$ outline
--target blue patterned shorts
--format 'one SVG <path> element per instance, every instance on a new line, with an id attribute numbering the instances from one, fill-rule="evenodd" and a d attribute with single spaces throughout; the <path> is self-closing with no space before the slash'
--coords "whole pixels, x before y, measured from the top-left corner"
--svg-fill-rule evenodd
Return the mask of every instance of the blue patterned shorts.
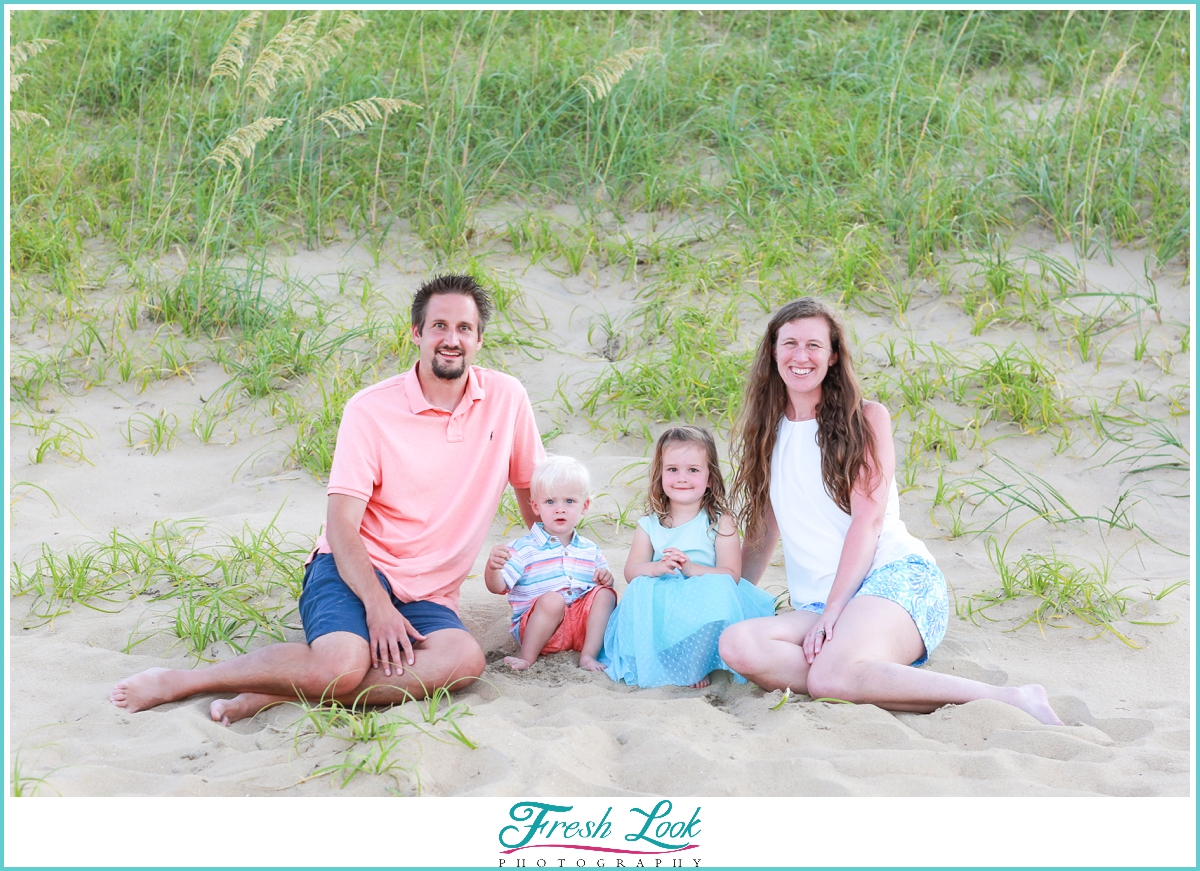
<path id="1" fill-rule="evenodd" d="M 946 631 L 949 611 L 946 581 L 939 568 L 929 560 L 916 555 L 910 555 L 879 567 L 867 575 L 855 596 L 876 596 L 899 604 L 913 618 L 926 649 L 925 655 L 912 663 L 913 667 L 924 665 L 930 654 L 942 640 Z M 823 614 L 825 604 L 819 603 L 793 603 L 793 609 Z"/>

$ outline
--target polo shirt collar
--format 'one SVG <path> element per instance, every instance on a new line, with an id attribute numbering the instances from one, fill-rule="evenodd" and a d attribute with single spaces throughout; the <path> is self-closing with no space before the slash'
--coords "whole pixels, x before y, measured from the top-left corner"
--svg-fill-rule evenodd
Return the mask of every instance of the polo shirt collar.
<path id="1" fill-rule="evenodd" d="M 557 540 L 551 536 L 545 531 L 543 523 L 537 520 L 531 530 L 531 534 L 539 549 L 546 549 L 552 547 L 559 546 Z M 572 539 L 566 547 L 582 547 L 579 543 L 579 534 L 576 529 L 573 533 Z"/>
<path id="2" fill-rule="evenodd" d="M 405 374 L 404 387 L 412 412 L 418 414 L 431 410 L 439 412 L 445 412 L 445 410 L 431 405 L 424 397 L 417 372 L 419 361 Z M 464 412 L 474 402 L 486 398 L 486 392 L 479 380 L 476 367 L 473 365 L 468 368 L 466 389 L 458 405 L 451 416 L 456 416 Z"/>

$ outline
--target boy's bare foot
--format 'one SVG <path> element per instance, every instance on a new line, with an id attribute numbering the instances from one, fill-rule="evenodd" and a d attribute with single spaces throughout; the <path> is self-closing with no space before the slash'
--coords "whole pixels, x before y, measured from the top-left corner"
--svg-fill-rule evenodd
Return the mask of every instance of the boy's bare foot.
<path id="1" fill-rule="evenodd" d="M 220 699 L 213 701 L 210 707 L 210 716 L 214 722 L 227 727 L 232 723 L 255 715 L 266 707 L 279 703 L 279 699 L 273 696 L 255 693 L 242 693 L 232 699 Z"/>
<path id="2" fill-rule="evenodd" d="M 1041 685 L 1031 684 L 1016 688 L 1016 698 L 1013 702 L 1016 706 L 1037 718 L 1040 722 L 1050 725 L 1065 725 L 1051 707 L 1045 690 Z"/>
<path id="3" fill-rule="evenodd" d="M 533 663 L 517 656 L 509 656 L 504 658 L 503 662 L 515 671 L 522 671 L 528 669 Z"/>
<path id="4" fill-rule="evenodd" d="M 703 688 L 707 687 L 711 685 L 711 675 L 707 675 L 695 683 L 690 685 L 690 688 Z"/>
<path id="5" fill-rule="evenodd" d="M 118 682 L 110 692 L 110 702 L 130 712 L 139 712 L 176 699 L 173 686 L 169 676 L 172 670 L 164 668 L 151 668 Z"/>
<path id="6" fill-rule="evenodd" d="M 585 654 L 581 654 L 579 664 L 581 668 L 594 672 L 599 671 L 604 671 L 605 667 L 594 657 Z"/>

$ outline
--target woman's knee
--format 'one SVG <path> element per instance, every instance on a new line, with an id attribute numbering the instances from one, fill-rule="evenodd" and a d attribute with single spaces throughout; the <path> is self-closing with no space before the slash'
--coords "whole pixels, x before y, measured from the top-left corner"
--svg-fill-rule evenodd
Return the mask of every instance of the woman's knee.
<path id="1" fill-rule="evenodd" d="M 853 687 L 853 682 L 848 670 L 840 663 L 824 662 L 819 655 L 811 665 L 807 677 L 807 694 L 812 698 L 829 698 L 847 701 L 859 701 Z"/>

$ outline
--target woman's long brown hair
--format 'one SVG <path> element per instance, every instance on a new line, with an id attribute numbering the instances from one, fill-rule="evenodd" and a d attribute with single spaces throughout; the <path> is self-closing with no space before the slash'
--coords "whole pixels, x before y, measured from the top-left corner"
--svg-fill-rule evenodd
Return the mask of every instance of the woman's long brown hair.
<path id="1" fill-rule="evenodd" d="M 874 439 L 863 413 L 863 399 L 840 318 L 830 305 L 811 296 L 787 303 L 771 319 L 756 352 L 745 393 L 743 408 L 734 434 L 733 455 L 738 468 L 731 489 L 732 501 L 749 537 L 763 533 L 767 507 L 770 503 L 771 461 L 780 421 L 788 407 L 787 389 L 777 371 L 774 353 L 779 331 L 785 324 L 808 318 L 824 318 L 829 327 L 832 354 L 836 354 L 836 362 L 831 363 L 821 386 L 821 399 L 817 409 L 818 432 L 816 437 L 821 451 L 822 477 L 828 494 L 843 511 L 850 513 L 850 495 L 860 475 L 869 474 L 868 456 L 874 456 Z"/>

